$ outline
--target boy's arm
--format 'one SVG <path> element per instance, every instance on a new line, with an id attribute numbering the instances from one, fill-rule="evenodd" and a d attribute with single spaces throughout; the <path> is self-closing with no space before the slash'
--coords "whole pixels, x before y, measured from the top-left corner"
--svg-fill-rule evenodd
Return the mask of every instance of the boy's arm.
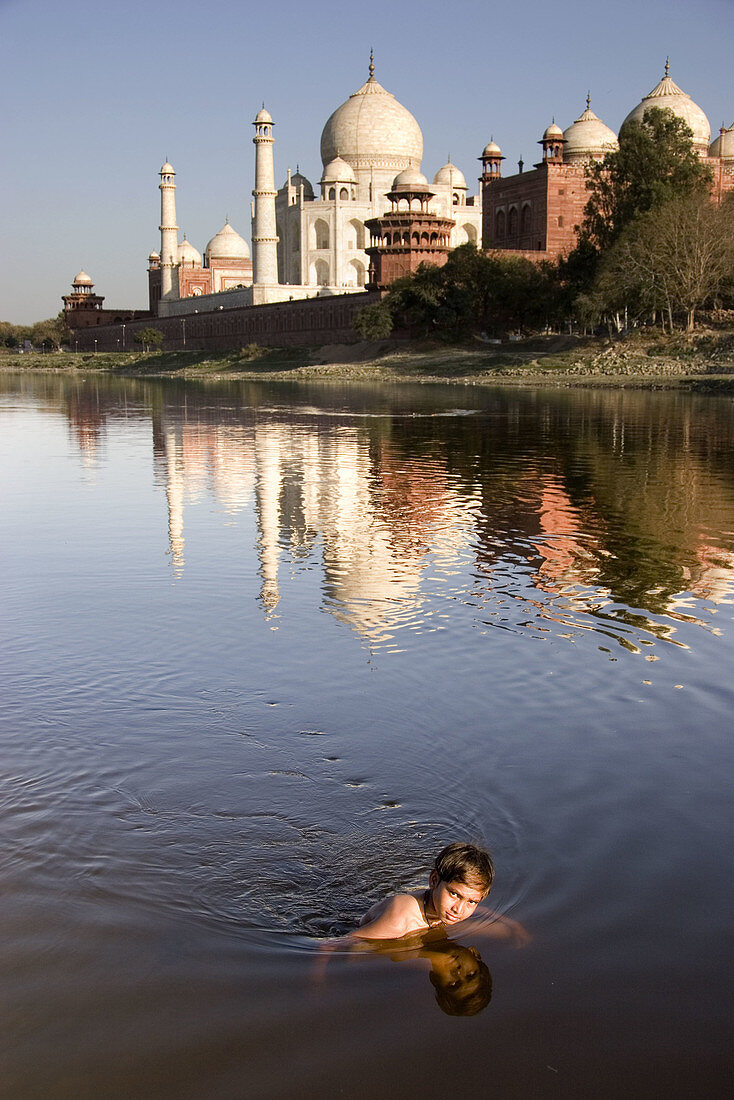
<path id="1" fill-rule="evenodd" d="M 472 934 L 483 935 L 493 939 L 501 939 L 510 941 L 515 947 L 525 947 L 531 942 L 532 937 L 525 927 L 519 922 L 507 916 L 492 910 L 482 910 L 482 917 L 490 917 L 490 923 L 483 923 L 471 928 Z"/>

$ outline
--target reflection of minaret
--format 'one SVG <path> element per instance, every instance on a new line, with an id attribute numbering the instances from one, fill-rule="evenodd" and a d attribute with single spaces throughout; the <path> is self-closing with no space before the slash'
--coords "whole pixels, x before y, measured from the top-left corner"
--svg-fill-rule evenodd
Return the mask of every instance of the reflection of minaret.
<path id="1" fill-rule="evenodd" d="M 260 527 L 260 562 L 262 582 L 261 598 L 267 612 L 274 612 L 280 598 L 278 584 L 280 517 L 280 502 L 283 444 L 278 430 L 255 429 L 255 449 L 258 456 L 257 475 L 257 508 Z"/>
<path id="2" fill-rule="evenodd" d="M 256 285 L 278 285 L 276 216 L 275 207 L 276 192 L 274 184 L 273 140 L 272 133 L 273 119 L 263 106 L 253 124 L 255 128 L 256 164 L 254 198 L 254 214 L 252 238 L 253 250 L 253 280 Z"/>
<path id="3" fill-rule="evenodd" d="M 178 297 L 178 287 L 174 285 L 174 273 L 178 260 L 178 246 L 175 201 L 175 172 L 171 164 L 166 162 L 160 170 L 161 182 L 159 186 L 161 193 L 161 253 L 160 257 L 161 275 L 161 301 L 167 301 Z"/>
<path id="4" fill-rule="evenodd" d="M 166 494 L 168 509 L 168 522 L 169 544 L 175 576 L 182 576 L 184 564 L 183 509 L 185 482 L 180 432 L 173 427 L 165 427 L 166 478 Z"/>

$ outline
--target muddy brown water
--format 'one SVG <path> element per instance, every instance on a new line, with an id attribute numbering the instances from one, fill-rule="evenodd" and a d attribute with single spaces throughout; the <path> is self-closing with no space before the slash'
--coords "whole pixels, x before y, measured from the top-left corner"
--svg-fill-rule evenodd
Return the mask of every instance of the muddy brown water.
<path id="1" fill-rule="evenodd" d="M 479 390 L 472 387 L 198 384 L 7 374 L 0 379 L 2 570 L 0 838 L 1 1095 L 14 1098 L 437 1097 L 462 1093 L 500 1097 L 720 1096 L 731 1062 L 732 703 L 734 564 L 734 407 L 730 398 L 638 391 Z M 378 896 L 423 884 L 432 855 L 448 840 L 465 837 L 491 846 L 498 871 L 491 906 L 528 928 L 527 947 L 496 939 L 487 914 L 434 952 L 319 952 L 326 936 L 348 929 Z"/>

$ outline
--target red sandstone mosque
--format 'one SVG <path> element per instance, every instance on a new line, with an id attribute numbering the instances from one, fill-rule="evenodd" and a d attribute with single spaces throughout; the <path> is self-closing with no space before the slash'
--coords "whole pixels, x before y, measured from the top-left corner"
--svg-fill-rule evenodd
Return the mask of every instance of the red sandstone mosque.
<path id="1" fill-rule="evenodd" d="M 148 257 L 149 311 L 104 309 L 88 274 L 80 272 L 63 303 L 68 326 L 78 335 L 95 327 L 100 346 L 119 347 L 119 335 L 101 331 L 123 322 L 155 317 L 168 346 L 199 340 L 203 346 L 228 346 L 253 339 L 263 343 L 314 343 L 353 338 L 353 314 L 397 277 L 412 271 L 423 261 L 442 265 L 451 249 L 463 243 L 535 259 L 554 259 L 574 248 L 587 199 L 586 166 L 618 147 L 617 136 L 592 110 L 589 96 L 583 113 L 563 131 L 553 120 L 541 136 L 542 158 L 531 169 L 504 176 L 501 149 L 492 139 L 480 156 L 482 171 L 477 194 L 470 194 L 464 173 L 450 161 L 437 170 L 430 185 L 422 170 L 423 138 L 415 117 L 376 80 L 371 55 L 368 80 L 330 115 L 321 137 L 322 172 L 318 196 L 312 183 L 298 171 L 288 174 L 279 190 L 275 185 L 273 119 L 264 107 L 255 117 L 255 183 L 251 213 L 253 260 L 247 243 L 227 220 L 201 253 L 186 239 L 178 239 L 175 170 L 167 161 L 160 170 L 161 213 L 160 248 Z M 734 187 L 734 123 L 712 142 L 707 116 L 671 78 L 667 61 L 663 78 L 624 120 L 641 120 L 649 107 L 668 108 L 692 129 L 694 148 L 713 171 L 715 202 Z"/>

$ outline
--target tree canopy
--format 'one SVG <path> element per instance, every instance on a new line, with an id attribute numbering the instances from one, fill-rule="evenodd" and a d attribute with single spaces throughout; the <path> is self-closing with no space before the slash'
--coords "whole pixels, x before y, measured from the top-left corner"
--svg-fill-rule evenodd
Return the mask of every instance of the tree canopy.
<path id="1" fill-rule="evenodd" d="M 711 180 L 710 170 L 703 163 L 693 147 L 692 132 L 685 122 L 669 110 L 653 107 L 646 111 L 642 122 L 632 121 L 623 126 L 619 136 L 619 148 L 589 166 L 587 176 L 589 195 L 580 236 L 580 244 L 590 244 L 599 251 L 609 248 L 634 219 L 674 198 L 707 191 Z"/>

